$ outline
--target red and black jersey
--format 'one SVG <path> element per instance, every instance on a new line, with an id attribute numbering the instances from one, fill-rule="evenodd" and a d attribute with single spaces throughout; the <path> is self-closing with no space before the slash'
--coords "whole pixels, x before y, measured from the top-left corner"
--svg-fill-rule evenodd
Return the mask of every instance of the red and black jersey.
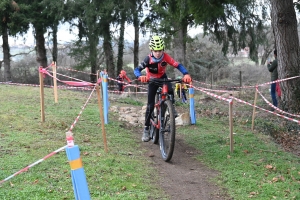
<path id="1" fill-rule="evenodd" d="M 139 66 L 138 65 L 139 71 L 141 71 L 146 68 L 148 68 L 147 73 L 148 71 L 147 75 L 151 77 L 149 78 L 160 78 L 165 74 L 167 65 L 170 65 L 176 68 L 178 67 L 179 63 L 172 58 L 169 54 L 165 53 L 163 53 L 162 57 L 159 59 L 155 59 L 152 54 L 149 54 Z M 156 61 L 159 60 L 158 62 Z"/>

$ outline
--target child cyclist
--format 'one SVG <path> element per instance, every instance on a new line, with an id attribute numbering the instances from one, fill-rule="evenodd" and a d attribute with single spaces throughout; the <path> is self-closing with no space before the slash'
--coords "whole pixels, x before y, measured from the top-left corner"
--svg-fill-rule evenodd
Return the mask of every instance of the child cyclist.
<path id="1" fill-rule="evenodd" d="M 118 90 L 120 93 L 124 91 L 124 80 L 126 79 L 130 85 L 131 81 L 129 77 L 127 77 L 126 72 L 125 70 L 121 70 L 120 73 L 117 78 L 118 82 L 117 84 L 118 86 Z"/>
<path id="2" fill-rule="evenodd" d="M 184 82 L 189 83 L 191 82 L 191 77 L 185 67 L 181 64 L 176 61 L 168 54 L 164 52 L 164 42 L 160 36 L 152 36 L 149 43 L 149 47 L 151 52 L 144 60 L 141 64 L 134 69 L 134 74 L 140 81 L 144 83 L 148 82 L 150 78 L 167 78 L 166 72 L 166 68 L 168 64 L 176 68 L 184 75 L 183 80 Z M 145 116 L 145 125 L 142 137 L 142 141 L 147 142 L 150 140 L 149 128 L 150 124 L 150 117 L 154 109 L 156 92 L 159 86 L 155 84 L 150 83 L 148 86 L 148 95 L 147 106 Z M 174 100 L 174 93 L 171 82 L 167 84 L 169 89 L 168 93 L 172 95 Z M 147 67 L 147 76 L 142 76 L 141 71 L 145 69 Z"/>

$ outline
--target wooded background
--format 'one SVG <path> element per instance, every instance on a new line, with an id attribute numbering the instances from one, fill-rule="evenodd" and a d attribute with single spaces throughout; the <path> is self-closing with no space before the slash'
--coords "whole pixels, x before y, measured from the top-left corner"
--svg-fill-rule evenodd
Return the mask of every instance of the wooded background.
<path id="1" fill-rule="evenodd" d="M 166 42 L 166 50 L 178 61 L 186 66 L 194 79 L 203 80 L 212 72 L 218 72 L 219 76 L 226 78 L 228 73 L 226 69 L 232 62 L 232 55 L 237 55 L 240 50 L 248 50 L 250 59 L 254 61 L 256 65 L 263 64 L 275 48 L 278 52 L 278 70 L 280 79 L 299 75 L 299 41 L 296 11 L 300 8 L 299 1 L 285 0 L 204 0 L 197 1 L 191 0 L 124 0 L 120 1 L 114 0 L 20 0 L 16 1 L 8 0 L 2 0 L 0 4 L 1 12 L 1 28 L 3 60 L 0 61 L 1 72 L 5 81 L 14 81 L 14 77 L 19 76 L 23 67 L 27 66 L 28 70 L 23 77 L 31 76 L 32 67 L 41 66 L 46 67 L 54 60 L 58 66 L 69 66 L 75 69 L 88 70 L 90 74 L 89 81 L 96 82 L 96 71 L 106 69 L 112 78 L 117 76 L 118 72 L 130 64 L 136 67 L 149 52 L 147 43 L 141 44 L 139 40 L 141 34 L 160 34 Z M 29 30 L 30 24 L 33 28 L 35 41 L 34 54 L 26 55 L 25 63 L 12 70 L 12 55 L 7 37 L 25 34 Z M 292 113 L 300 113 L 300 79 L 293 80 L 280 83 L 282 90 L 282 109 Z M 60 48 L 57 39 L 58 25 L 67 22 L 71 24 L 70 28 L 75 27 L 79 30 L 77 40 L 70 44 Z M 126 24 L 131 24 L 134 28 L 134 39 L 128 43 L 124 40 L 124 32 Z M 188 27 L 202 26 L 205 34 L 192 38 L 187 34 Z M 117 27 L 119 31 L 118 37 L 114 37 L 112 33 L 112 27 Z M 28 80 L 37 78 L 35 74 Z M 168 73 L 176 75 L 174 71 Z"/>

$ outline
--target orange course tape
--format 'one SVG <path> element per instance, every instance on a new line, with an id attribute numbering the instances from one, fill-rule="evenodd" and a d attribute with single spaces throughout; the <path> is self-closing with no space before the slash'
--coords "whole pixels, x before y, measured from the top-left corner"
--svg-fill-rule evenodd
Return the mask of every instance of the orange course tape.
<path id="1" fill-rule="evenodd" d="M 71 170 L 76 170 L 83 167 L 82 161 L 81 158 L 68 162 L 70 163 Z"/>

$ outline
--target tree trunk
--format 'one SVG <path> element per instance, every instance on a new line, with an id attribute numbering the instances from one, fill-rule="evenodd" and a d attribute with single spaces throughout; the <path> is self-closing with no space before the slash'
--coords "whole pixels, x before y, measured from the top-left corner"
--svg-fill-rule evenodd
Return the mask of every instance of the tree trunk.
<path id="1" fill-rule="evenodd" d="M 103 26 L 103 36 L 104 40 L 103 45 L 105 56 L 107 72 L 110 77 L 116 77 L 115 70 L 114 60 L 112 44 L 111 43 L 111 36 L 109 26 L 111 25 L 108 23 L 104 23 Z"/>
<path id="2" fill-rule="evenodd" d="M 11 57 L 10 53 L 10 49 L 8 41 L 8 30 L 6 26 L 4 24 L 2 32 L 3 46 L 3 53 L 4 71 L 4 77 L 5 81 L 12 81 L 10 66 L 10 57 Z"/>
<path id="3" fill-rule="evenodd" d="M 187 25 L 184 24 L 186 23 L 177 24 L 177 26 L 178 30 L 175 37 L 174 38 L 173 42 L 174 42 L 173 46 L 174 50 L 174 59 L 178 62 L 186 66 L 186 47 L 187 29 Z M 175 72 L 175 76 L 176 78 L 177 74 L 181 75 L 180 72 L 179 73 L 177 69 Z"/>
<path id="4" fill-rule="evenodd" d="M 46 54 L 45 41 L 43 28 L 41 28 L 35 25 L 33 25 L 35 30 L 36 48 L 36 55 L 37 55 L 36 59 L 39 64 L 39 66 L 42 66 L 43 68 L 47 67 L 47 58 Z"/>
<path id="5" fill-rule="evenodd" d="M 123 66 L 123 62 L 124 46 L 124 36 L 125 28 L 126 16 L 126 12 L 127 11 L 123 10 L 121 12 L 121 19 L 120 30 L 120 34 L 118 44 L 118 55 L 117 66 L 117 70 L 116 74 L 117 74 L 122 70 Z"/>
<path id="6" fill-rule="evenodd" d="M 264 52 L 261 58 L 261 65 L 265 65 L 267 60 L 267 59 L 272 52 L 274 50 L 270 49 L 266 49 L 265 47 Z"/>
<path id="7" fill-rule="evenodd" d="M 139 22 L 138 13 L 137 9 L 133 9 L 136 10 L 133 15 L 134 34 L 134 48 L 133 52 L 134 56 L 133 62 L 134 64 L 134 68 L 138 66 L 139 64 L 139 36 L 140 26 Z M 135 6 L 136 8 L 136 4 L 134 4 Z"/>
<path id="8" fill-rule="evenodd" d="M 299 40 L 297 32 L 297 21 L 295 11 L 293 5 L 293 0 L 272 0 L 271 3 L 272 10 L 271 11 L 272 21 L 272 25 L 274 29 L 274 35 L 276 43 L 277 51 L 278 65 L 278 69 L 279 79 L 284 79 L 289 77 L 298 76 L 299 74 L 300 59 L 299 55 Z M 290 80 L 279 83 L 282 91 L 281 100 L 283 110 L 292 113 L 299 113 L 300 109 L 300 78 Z"/>
<path id="9" fill-rule="evenodd" d="M 42 28 L 37 25 L 33 24 L 34 29 L 35 33 L 36 47 L 36 61 L 38 62 L 39 66 L 45 68 L 48 66 L 47 62 L 47 58 L 45 45 L 45 41 L 43 28 Z M 46 76 L 45 80 L 45 84 L 50 85 L 52 79 L 49 78 L 51 77 Z"/>
<path id="10" fill-rule="evenodd" d="M 97 82 L 95 74 L 98 72 L 96 72 L 97 64 L 97 55 L 98 35 L 97 37 L 93 32 L 89 34 L 89 39 L 88 37 L 89 43 L 89 55 L 91 70 L 90 81 L 94 83 L 96 83 Z"/>
<path id="11" fill-rule="evenodd" d="M 58 49 L 57 44 L 58 46 L 57 41 L 57 33 L 58 29 L 56 23 L 52 28 L 53 34 L 52 32 L 53 38 L 52 42 L 53 42 L 52 52 L 52 56 L 53 62 L 57 62 L 58 53 Z"/>

